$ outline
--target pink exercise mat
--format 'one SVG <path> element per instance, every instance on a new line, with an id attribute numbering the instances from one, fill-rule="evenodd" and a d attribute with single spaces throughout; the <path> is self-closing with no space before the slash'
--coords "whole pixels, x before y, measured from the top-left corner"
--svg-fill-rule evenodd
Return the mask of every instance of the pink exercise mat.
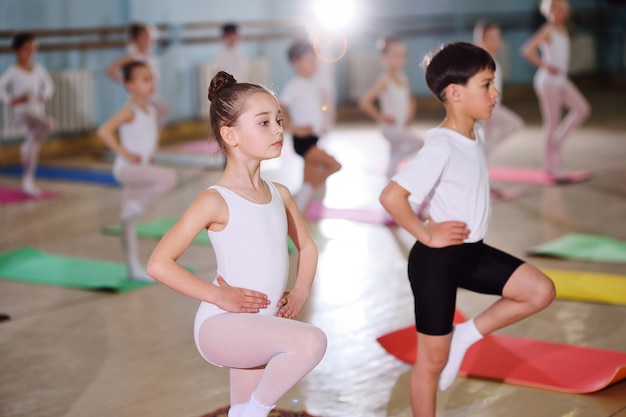
<path id="1" fill-rule="evenodd" d="M 42 191 L 39 195 L 35 197 L 24 192 L 22 189 L 18 188 L 0 186 L 0 204 L 5 205 L 30 201 L 50 199 L 58 197 L 59 193 L 46 191 Z"/>
<path id="2" fill-rule="evenodd" d="M 308 219 L 313 220 L 328 219 L 328 218 L 349 220 L 366 223 L 386 225 L 394 225 L 393 221 L 386 215 L 384 211 L 378 211 L 362 209 L 346 209 L 330 208 L 325 206 L 319 202 L 312 202 L 307 211 Z"/>
<path id="3" fill-rule="evenodd" d="M 544 170 L 537 168 L 505 167 L 492 167 L 490 170 L 490 180 L 494 182 L 503 182 L 529 184 L 548 185 L 572 183 L 582 182 L 588 180 L 592 177 L 591 171 L 585 170 L 573 171 L 569 172 L 565 180 L 561 180 L 548 174 Z"/>

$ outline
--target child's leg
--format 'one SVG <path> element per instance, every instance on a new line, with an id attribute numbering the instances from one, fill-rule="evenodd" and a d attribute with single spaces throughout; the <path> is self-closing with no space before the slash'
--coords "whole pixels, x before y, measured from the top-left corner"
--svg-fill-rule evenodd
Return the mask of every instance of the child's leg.
<path id="1" fill-rule="evenodd" d="M 387 173 L 387 178 L 391 178 L 397 170 L 397 167 L 400 161 L 406 157 L 417 152 L 423 146 L 423 141 L 415 135 L 407 128 L 403 129 L 392 126 L 382 126 L 381 129 L 383 134 L 388 141 L 390 146 L 390 158 Z"/>
<path id="2" fill-rule="evenodd" d="M 129 276 L 132 279 L 148 281 L 153 281 L 153 279 L 146 273 L 145 268 L 143 268 L 139 260 L 138 249 L 138 240 L 136 230 L 136 225 L 134 220 L 122 220 L 122 244 Z"/>
<path id="3" fill-rule="evenodd" d="M 553 82 L 547 81 L 536 83 L 535 89 L 539 102 L 543 124 L 544 150 L 544 167 L 547 172 L 553 175 L 562 176 L 561 167 L 561 161 L 560 148 L 555 133 L 558 127 L 561 116 L 561 108 L 562 102 L 561 87 Z"/>
<path id="4" fill-rule="evenodd" d="M 447 361 L 450 347 L 450 334 L 439 336 L 433 336 L 417 332 L 418 346 L 417 357 L 411 373 L 410 382 L 410 394 L 413 417 L 434 417 L 436 412 L 437 381 Z"/>
<path id="5" fill-rule="evenodd" d="M 320 362 L 326 349 L 326 336 L 321 330 L 311 325 L 297 321 L 265 315 L 244 313 L 232 314 L 227 313 L 211 317 L 202 324 L 199 335 L 199 345 L 203 355 L 213 363 L 231 368 L 252 369 L 265 366 L 259 379 L 256 372 L 246 375 L 236 374 L 238 379 L 233 387 L 235 395 L 230 400 L 239 403 L 253 387 L 254 391 L 243 406 L 237 408 L 242 412 L 234 417 L 266 416 L 278 399 Z M 253 386 L 257 377 L 259 382 Z M 242 385 L 238 386 L 238 380 Z"/>
<path id="6" fill-rule="evenodd" d="M 524 127 L 524 122 L 522 118 L 509 109 L 501 105 L 497 105 L 494 109 L 490 118 L 483 121 L 482 125 L 484 130 L 485 142 L 485 153 L 488 158 L 502 141 L 506 138 Z"/>
<path id="7" fill-rule="evenodd" d="M 484 245 L 484 249 L 479 256 L 476 271 L 468 281 L 461 283 L 462 287 L 478 292 L 489 294 L 502 294 L 501 298 L 488 308 L 473 319 L 455 327 L 452 336 L 449 360 L 441 374 L 439 386 L 443 390 L 447 389 L 453 382 L 461 365 L 466 350 L 483 336 L 523 319 L 547 307 L 554 300 L 555 290 L 552 281 L 539 270 L 528 264 L 494 248 Z"/>
<path id="8" fill-rule="evenodd" d="M 49 119 L 28 113 L 22 114 L 22 121 L 26 130 L 25 140 L 20 149 L 20 155 L 23 168 L 23 191 L 32 195 L 37 195 L 41 191 L 34 185 L 34 180 L 39 157 L 39 151 L 42 144 L 46 139 L 52 127 L 52 125 Z"/>
<path id="9" fill-rule="evenodd" d="M 116 179 L 125 186 L 122 204 L 122 220 L 131 220 L 136 218 L 143 213 L 176 185 L 176 175 L 174 171 L 169 169 L 150 165 L 130 165 L 125 167 L 116 173 Z"/>
<path id="10" fill-rule="evenodd" d="M 558 127 L 554 133 L 555 140 L 560 151 L 563 143 L 574 129 L 580 126 L 589 117 L 591 110 L 589 103 L 575 85 L 568 79 L 563 87 L 562 94 L 563 103 L 569 110 L 566 116 Z"/>
<path id="11" fill-rule="evenodd" d="M 331 175 L 341 169 L 341 164 L 332 156 L 317 146 L 314 146 L 304 155 L 305 171 L 310 168 L 312 173 L 311 184 L 314 188 L 324 183 L 325 180 Z"/>

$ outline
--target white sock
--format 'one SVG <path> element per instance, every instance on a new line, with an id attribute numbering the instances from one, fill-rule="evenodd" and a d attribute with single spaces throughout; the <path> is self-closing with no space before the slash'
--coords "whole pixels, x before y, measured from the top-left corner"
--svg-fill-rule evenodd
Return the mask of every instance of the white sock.
<path id="1" fill-rule="evenodd" d="M 143 208 L 142 204 L 136 201 L 128 201 L 124 206 L 121 213 L 121 217 L 122 221 L 126 221 L 133 220 L 143 213 Z"/>
<path id="2" fill-rule="evenodd" d="M 315 192 L 315 188 L 309 183 L 305 182 L 299 191 L 294 198 L 295 201 L 300 211 L 303 212 L 306 210 Z"/>
<path id="3" fill-rule="evenodd" d="M 231 406 L 228 412 L 228 417 L 241 417 L 243 408 L 245 405 L 245 403 L 240 403 L 242 404 L 238 404 Z"/>
<path id="4" fill-rule="evenodd" d="M 36 186 L 34 182 L 34 178 L 31 176 L 24 176 L 23 178 L 22 185 L 23 191 L 27 194 L 34 197 L 38 196 L 41 192 L 41 190 Z"/>
<path id="5" fill-rule="evenodd" d="M 483 337 L 476 327 L 473 319 L 454 326 L 451 342 L 450 351 L 448 361 L 441 374 L 439 380 L 439 387 L 443 392 L 450 387 L 454 381 L 458 373 L 465 354 L 468 348 Z"/>
<path id="6" fill-rule="evenodd" d="M 156 281 L 152 278 L 152 277 L 147 274 L 145 270 L 142 266 L 138 265 L 130 264 L 132 265 L 128 265 L 129 274 L 131 279 L 136 280 L 152 282 Z"/>
<path id="7" fill-rule="evenodd" d="M 253 392 L 249 401 L 244 404 L 241 410 L 240 417 L 267 417 L 272 409 L 275 408 L 275 405 L 269 406 L 263 404 L 258 401 L 255 397 Z"/>

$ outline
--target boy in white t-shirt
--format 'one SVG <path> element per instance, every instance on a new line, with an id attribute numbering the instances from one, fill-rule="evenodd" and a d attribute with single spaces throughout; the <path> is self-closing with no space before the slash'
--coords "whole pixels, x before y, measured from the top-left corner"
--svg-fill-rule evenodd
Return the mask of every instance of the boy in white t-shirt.
<path id="1" fill-rule="evenodd" d="M 300 40 L 292 44 L 288 50 L 288 58 L 297 75 L 289 81 L 282 91 L 280 98 L 281 105 L 285 107 L 284 111 L 289 117 L 289 123 L 285 125 L 286 129 L 290 130 L 293 136 L 293 144 L 295 152 L 304 158 L 304 179 L 303 186 L 295 197 L 296 202 L 301 212 L 305 212 L 314 194 L 316 188 L 324 184 L 326 178 L 341 169 L 340 163 L 333 157 L 317 146 L 318 139 L 327 133 L 326 119 L 323 112 L 323 91 L 315 77 L 317 69 L 317 59 L 311 42 Z"/>
<path id="2" fill-rule="evenodd" d="M 418 239 L 409 255 L 408 273 L 415 300 L 415 317 L 419 349 L 411 377 L 411 400 L 414 417 L 435 417 L 437 385 L 443 390 L 447 389 L 456 377 L 466 350 L 485 335 L 518 321 L 547 307 L 555 296 L 554 286 L 550 279 L 537 269 L 523 261 L 483 243 L 490 215 L 489 179 L 482 132 L 476 121 L 489 118 L 499 96 L 494 84 L 495 63 L 488 52 L 472 44 L 459 42 L 445 45 L 424 59 L 427 85 L 446 108 L 446 117 L 439 127 L 427 132 L 424 146 L 413 160 L 400 170 L 381 193 L 380 201 L 395 221 Z M 452 327 L 458 287 L 482 293 L 500 295 L 500 299 L 473 319 Z M 429 221 L 424 224 L 416 217 L 409 202 L 420 202 L 432 194 Z"/>
<path id="3" fill-rule="evenodd" d="M 13 37 L 12 46 L 16 56 L 16 62 L 8 68 L 0 77 L 0 99 L 12 107 L 15 122 L 25 129 L 25 138 L 20 150 L 20 156 L 23 169 L 22 186 L 25 193 L 37 197 L 41 192 L 35 185 L 34 180 L 39 157 L 40 148 L 52 129 L 52 120 L 45 115 L 45 103 L 51 98 L 54 91 L 54 86 L 49 74 L 44 66 L 33 62 L 37 49 L 36 39 L 33 33 L 18 33 Z"/>

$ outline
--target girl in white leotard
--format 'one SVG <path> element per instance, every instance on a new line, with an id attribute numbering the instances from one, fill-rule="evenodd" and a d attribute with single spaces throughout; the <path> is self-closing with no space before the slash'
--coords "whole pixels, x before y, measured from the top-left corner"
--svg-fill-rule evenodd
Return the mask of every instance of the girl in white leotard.
<path id="1" fill-rule="evenodd" d="M 408 78 L 404 72 L 406 60 L 406 45 L 398 38 L 390 36 L 379 40 L 379 48 L 384 71 L 373 86 L 363 95 L 359 102 L 359 107 L 369 116 L 378 123 L 382 133 L 389 143 L 390 147 L 390 158 L 386 177 L 391 178 L 396 171 L 398 163 L 404 158 L 417 152 L 423 146 L 423 140 L 410 130 L 410 126 L 413 121 L 415 112 L 415 102 L 411 96 L 411 89 Z M 379 108 L 374 104 L 378 100 Z"/>
<path id="2" fill-rule="evenodd" d="M 156 247 L 148 263 L 148 274 L 177 291 L 201 301 L 195 320 L 194 335 L 198 351 L 209 363 L 230 368 L 231 388 L 229 417 L 266 417 L 280 397 L 322 360 L 326 345 L 326 335 L 318 328 L 292 319 L 301 311 L 309 294 L 316 269 L 318 251 L 293 198 L 285 186 L 266 182 L 260 176 L 260 161 L 279 157 L 283 142 L 282 114 L 277 99 L 266 89 L 257 85 L 237 82 L 230 74 L 220 71 L 212 80 L 209 89 L 211 127 L 215 137 L 227 156 L 225 172 L 215 185 L 203 191 Z M 216 277 L 211 283 L 184 269 L 177 261 L 201 230 L 208 230 L 217 259 Z M 288 275 L 287 236 L 292 239 L 299 251 L 298 267 L 295 284 L 292 290 L 284 293 Z"/>
<path id="3" fill-rule="evenodd" d="M 538 30 L 525 44 L 522 48 L 522 55 L 530 62 L 538 67 L 534 80 L 534 87 L 539 101 L 544 127 L 544 167 L 547 173 L 559 181 L 567 181 L 567 175 L 562 166 L 562 145 L 569 135 L 587 119 L 590 113 L 590 105 L 580 91 L 568 77 L 570 50 L 570 43 L 568 33 L 565 24 L 569 16 L 569 4 L 567 0 L 543 0 L 541 4 L 541 10 L 548 22 Z M 562 106 L 570 110 L 561 121 L 561 113 Z"/>
<path id="4" fill-rule="evenodd" d="M 126 87 L 131 99 L 122 109 L 103 124 L 98 130 L 98 134 L 108 147 L 116 153 L 113 171 L 115 178 L 123 187 L 121 208 L 122 240 L 130 279 L 151 280 L 139 262 L 137 237 L 135 227 L 136 219 L 176 185 L 176 173 L 170 169 L 155 166 L 152 164 L 158 145 L 158 129 L 155 110 L 149 100 L 154 91 L 153 75 L 149 67 L 144 62 L 132 61 L 122 68 Z M 115 131 L 119 131 L 120 142 L 115 139 Z"/>
<path id="5" fill-rule="evenodd" d="M 126 64 L 132 61 L 137 61 L 145 63 L 151 70 L 154 78 L 155 85 L 158 87 L 160 80 L 159 60 L 152 50 L 157 36 L 157 28 L 140 23 L 132 23 L 128 29 L 129 42 L 126 54 L 109 65 L 106 70 L 108 76 L 113 80 L 121 84 L 124 84 L 123 76 L 120 69 Z M 171 111 L 169 104 L 165 101 L 153 95 L 150 99 L 150 103 L 154 106 L 157 112 L 157 120 L 159 128 L 163 126 Z"/>

